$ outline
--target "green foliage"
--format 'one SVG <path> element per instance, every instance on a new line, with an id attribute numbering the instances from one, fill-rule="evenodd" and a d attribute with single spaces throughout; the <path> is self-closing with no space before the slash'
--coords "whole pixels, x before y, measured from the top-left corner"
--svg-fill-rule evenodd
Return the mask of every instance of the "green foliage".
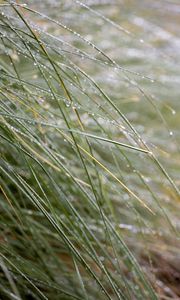
<path id="1" fill-rule="evenodd" d="M 168 297 L 176 297 L 175 291 L 156 274 L 159 267 L 155 258 L 164 251 L 165 260 L 171 252 L 173 259 L 177 258 L 179 190 L 177 177 L 178 171 L 178 145 L 177 124 L 178 98 L 177 83 L 179 79 L 178 68 L 175 63 L 177 42 L 174 29 L 174 37 L 169 37 L 168 32 L 159 25 L 161 14 L 158 10 L 149 12 L 154 23 L 150 24 L 141 15 L 144 8 L 146 14 L 149 8 L 135 0 L 137 15 L 133 15 L 134 4 L 124 0 L 122 17 L 118 13 L 121 6 L 118 1 L 106 4 L 96 2 L 85 4 L 74 1 L 29 1 L 25 5 L 17 1 L 0 1 L 0 32 L 0 138 L 1 163 L 0 168 L 1 179 L 0 208 L 1 212 L 0 255 L 0 295 L 2 299 L 130 299 L 161 299 L 162 294 Z M 170 44 L 163 38 L 163 34 L 168 36 Z M 168 54 L 171 49 L 175 49 L 173 55 Z"/>

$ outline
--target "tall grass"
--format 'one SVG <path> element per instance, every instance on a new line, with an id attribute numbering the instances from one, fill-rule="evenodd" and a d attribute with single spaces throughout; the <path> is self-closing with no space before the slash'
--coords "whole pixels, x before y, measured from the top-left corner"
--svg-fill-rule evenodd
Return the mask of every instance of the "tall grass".
<path id="1" fill-rule="evenodd" d="M 1 180 L 0 206 L 1 212 L 0 255 L 0 294 L 3 299 L 176 299 L 179 295 L 176 289 L 179 273 L 177 268 L 179 227 L 178 218 L 179 183 L 177 179 L 179 158 L 178 153 L 177 126 L 178 94 L 176 83 L 179 79 L 175 53 L 171 54 L 161 35 L 168 32 L 158 24 L 158 10 L 151 15 L 155 18 L 153 25 L 138 15 L 133 15 L 134 4 L 123 0 L 124 10 L 121 17 L 117 13 L 121 6 L 118 1 L 108 3 L 69 1 L 27 1 L 23 4 L 19 1 L 0 1 L 0 43 L 0 118 Z M 169 38 L 171 47 L 175 50 L 178 42 L 175 36 Z M 136 8 L 147 10 L 145 3 L 142 9 L 140 2 L 136 0 Z M 170 74 L 174 79 L 171 83 Z M 169 279 L 165 278 L 168 273 Z"/>

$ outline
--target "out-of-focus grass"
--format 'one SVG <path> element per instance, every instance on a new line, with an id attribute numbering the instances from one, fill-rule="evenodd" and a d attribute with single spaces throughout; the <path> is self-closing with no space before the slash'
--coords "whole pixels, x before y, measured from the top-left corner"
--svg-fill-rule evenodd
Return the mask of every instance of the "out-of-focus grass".
<path id="1" fill-rule="evenodd" d="M 176 299 L 180 296 L 178 287 L 180 278 L 179 263 L 179 188 L 178 124 L 179 120 L 179 67 L 177 63 L 179 55 L 178 16 L 179 4 L 164 1 L 115 1 L 105 2 L 87 1 L 83 3 L 76 1 L 28 1 L 24 2 L 0 1 L 0 30 L 0 119 L 1 179 L 0 208 L 1 212 L 0 255 L 0 294 L 3 299 Z"/>

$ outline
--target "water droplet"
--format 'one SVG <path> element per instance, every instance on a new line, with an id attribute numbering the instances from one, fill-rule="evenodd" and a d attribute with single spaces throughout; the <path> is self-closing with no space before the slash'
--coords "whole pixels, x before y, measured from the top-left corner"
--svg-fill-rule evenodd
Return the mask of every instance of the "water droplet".
<path id="1" fill-rule="evenodd" d="M 70 107 L 70 103 L 66 103 L 66 107 Z"/>
<path id="2" fill-rule="evenodd" d="M 102 256 L 99 257 L 100 261 L 104 261 L 105 258 Z"/>

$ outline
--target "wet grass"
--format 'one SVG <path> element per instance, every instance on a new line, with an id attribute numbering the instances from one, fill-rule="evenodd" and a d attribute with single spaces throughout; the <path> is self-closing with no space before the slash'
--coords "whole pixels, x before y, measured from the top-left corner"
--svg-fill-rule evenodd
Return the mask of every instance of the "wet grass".
<path id="1" fill-rule="evenodd" d="M 0 199 L 1 225 L 0 242 L 0 295 L 2 299 L 158 299 L 178 299 L 180 275 L 179 264 L 179 164 L 178 148 L 179 142 L 178 130 L 179 114 L 179 67 L 177 63 L 179 46 L 177 13 L 179 5 L 174 2 L 123 1 L 101 2 L 91 1 L 84 3 L 77 1 L 36 1 L 26 2 L 0 1 L 0 30 L 0 138 L 1 160 Z M 168 8 L 162 13 L 161 6 Z"/>

